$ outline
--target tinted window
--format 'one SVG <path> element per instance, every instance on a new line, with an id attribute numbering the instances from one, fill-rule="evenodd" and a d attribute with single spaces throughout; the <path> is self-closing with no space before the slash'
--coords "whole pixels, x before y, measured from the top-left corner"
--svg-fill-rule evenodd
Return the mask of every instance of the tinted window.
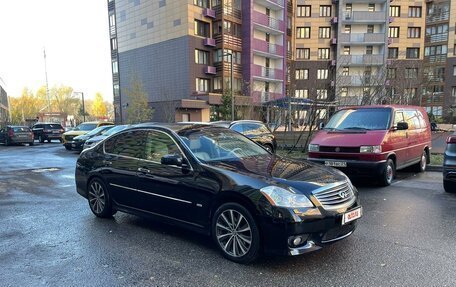
<path id="1" fill-rule="evenodd" d="M 244 132 L 243 125 L 241 124 L 236 124 L 232 126 L 231 129 L 240 133 L 243 133 Z"/>
<path id="2" fill-rule="evenodd" d="M 121 126 L 116 126 L 110 129 L 103 134 L 106 136 L 108 136 L 120 131 L 128 127 L 127 125 L 119 125 Z"/>
<path id="3" fill-rule="evenodd" d="M 77 126 L 74 130 L 77 131 L 89 131 L 94 129 L 98 126 L 97 125 L 96 123 L 83 123 L 85 124 L 81 124 Z"/>
<path id="4" fill-rule="evenodd" d="M 45 127 L 47 129 L 63 129 L 63 127 L 59 124 L 46 124 Z"/>
<path id="5" fill-rule="evenodd" d="M 145 145 L 145 159 L 156 162 L 160 163 L 163 156 L 170 154 L 181 154 L 181 153 L 178 147 L 171 137 L 161 132 L 155 131 L 149 131 Z"/>
<path id="6" fill-rule="evenodd" d="M 15 133 L 18 132 L 28 132 L 31 130 L 27 127 L 14 127 L 13 130 Z"/>
<path id="7" fill-rule="evenodd" d="M 111 138 L 105 142 L 104 147 L 106 153 L 137 158 L 142 158 L 143 156 L 144 147 L 146 136 L 146 131 L 131 131 L 129 132 L 125 132 Z"/>
<path id="8" fill-rule="evenodd" d="M 108 126 L 103 126 L 96 128 L 92 130 L 85 135 L 90 136 L 101 134 L 103 134 L 103 130 L 104 132 L 105 130 L 111 128 Z"/>
<path id="9" fill-rule="evenodd" d="M 361 108 L 359 109 L 347 109 L 341 110 L 335 113 L 330 120 L 324 129 L 349 130 L 384 130 L 388 129 L 390 125 L 391 113 L 391 109 L 387 108 L 380 108 L 376 109 L 372 108 L 366 109 Z"/>
<path id="10" fill-rule="evenodd" d="M 33 128 L 39 129 L 37 128 L 43 128 L 43 125 L 39 124 L 35 125 Z"/>

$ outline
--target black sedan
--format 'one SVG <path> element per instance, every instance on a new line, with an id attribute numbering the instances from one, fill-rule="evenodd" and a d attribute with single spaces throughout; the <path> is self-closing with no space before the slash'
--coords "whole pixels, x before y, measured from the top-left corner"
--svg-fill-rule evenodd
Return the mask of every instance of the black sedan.
<path id="1" fill-rule="evenodd" d="M 456 193 L 456 133 L 449 136 L 446 141 L 447 144 L 444 155 L 443 172 L 443 182 L 444 188 L 446 192 Z"/>
<path id="2" fill-rule="evenodd" d="M 70 141 L 72 149 L 82 151 L 85 143 L 88 140 L 94 137 L 107 133 L 110 129 L 114 127 L 114 125 L 105 125 L 96 128 L 89 132 L 85 134 L 74 137 L 72 141 Z"/>
<path id="3" fill-rule="evenodd" d="M 83 151 L 76 163 L 76 180 L 77 192 L 86 198 L 93 213 L 99 217 L 111 217 L 117 210 L 149 217 L 211 235 L 224 256 L 233 261 L 241 263 L 251 262 L 263 252 L 287 255 L 297 255 L 319 249 L 324 246 L 347 237 L 352 234 L 362 213 L 357 191 L 348 178 L 338 170 L 302 161 L 287 159 L 272 154 L 240 134 L 226 128 L 207 125 L 190 125 L 142 124 L 116 133 L 94 147 Z"/>

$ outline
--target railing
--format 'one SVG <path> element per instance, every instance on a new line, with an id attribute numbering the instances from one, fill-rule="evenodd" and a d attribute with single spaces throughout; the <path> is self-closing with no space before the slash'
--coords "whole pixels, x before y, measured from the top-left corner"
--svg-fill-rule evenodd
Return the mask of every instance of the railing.
<path id="1" fill-rule="evenodd" d="M 338 84 L 341 86 L 375 86 L 384 85 L 385 83 L 382 76 L 380 75 L 372 75 L 368 76 L 358 75 L 359 76 L 354 75 L 350 75 L 348 76 L 339 76 L 338 79 Z"/>
<path id="2" fill-rule="evenodd" d="M 270 79 L 283 80 L 283 71 L 281 70 L 270 68 L 258 65 L 253 65 L 253 76 L 257 76 Z"/>
<path id="3" fill-rule="evenodd" d="M 277 99 L 281 98 L 284 96 L 280 93 L 276 93 L 263 91 L 252 91 L 252 101 L 257 103 L 262 102 L 262 103 Z"/>
<path id="4" fill-rule="evenodd" d="M 385 34 L 381 33 L 342 33 L 339 38 L 340 43 L 384 43 L 385 41 Z"/>
<path id="5" fill-rule="evenodd" d="M 252 14 L 252 21 L 261 25 L 266 26 L 272 29 L 281 31 L 285 31 L 285 25 L 284 21 L 279 20 L 266 15 L 256 11 L 255 10 Z"/>
<path id="6" fill-rule="evenodd" d="M 440 54 L 442 55 L 426 56 L 425 57 L 426 60 L 427 58 L 428 62 L 432 63 L 441 62 L 446 62 L 447 58 L 447 55 L 445 54 Z"/>
<path id="7" fill-rule="evenodd" d="M 112 39 L 116 34 L 116 26 L 114 25 L 112 26 L 110 26 L 110 35 Z"/>
<path id="8" fill-rule="evenodd" d="M 440 34 L 426 35 L 426 42 L 432 42 L 430 43 L 440 42 L 444 42 L 448 41 L 448 33 L 444 33 L 446 34 Z"/>
<path id="9" fill-rule="evenodd" d="M 216 18 L 216 14 L 215 10 L 208 8 L 204 8 L 203 11 L 203 16 L 212 18 Z"/>
<path id="10" fill-rule="evenodd" d="M 426 16 L 426 21 L 429 22 L 433 22 L 448 21 L 449 19 L 449 12 L 447 11 L 445 12 L 444 12 L 433 14 Z"/>
<path id="11" fill-rule="evenodd" d="M 275 44 L 269 43 L 265 41 L 257 39 L 253 39 L 253 49 L 258 51 L 272 54 L 282 56 L 284 55 L 284 51 L 283 46 L 282 46 Z"/>
<path id="12" fill-rule="evenodd" d="M 380 22 L 378 21 L 386 22 L 386 18 L 387 18 L 386 14 L 384 11 L 378 12 L 358 11 L 344 11 L 343 14 L 343 19 L 346 21 L 353 21 L 358 22 L 356 21 L 367 22 Z"/>
<path id="13" fill-rule="evenodd" d="M 216 67 L 212 66 L 206 66 L 204 71 L 206 75 L 207 74 L 216 74 Z"/>
<path id="14" fill-rule="evenodd" d="M 384 63 L 384 55 L 382 54 L 378 54 L 374 55 L 340 55 L 339 60 L 340 58 L 339 62 L 343 65 L 357 64 L 366 65 L 383 65 Z"/>

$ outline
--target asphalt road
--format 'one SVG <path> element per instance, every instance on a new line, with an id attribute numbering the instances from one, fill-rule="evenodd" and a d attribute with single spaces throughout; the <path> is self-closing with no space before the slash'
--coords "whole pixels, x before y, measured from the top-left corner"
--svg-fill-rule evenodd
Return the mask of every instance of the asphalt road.
<path id="1" fill-rule="evenodd" d="M 0 286 L 308 286 L 456 286 L 456 195 L 443 192 L 441 173 L 430 172 L 417 175 L 403 171 L 391 187 L 380 188 L 364 183 L 357 183 L 365 213 L 355 233 L 346 239 L 318 252 L 296 257 L 267 257 L 252 265 L 244 266 L 225 260 L 218 252 L 210 239 L 187 231 L 130 215 L 119 213 L 112 219 L 97 219 L 90 211 L 86 200 L 76 193 L 74 185 L 74 166 L 77 154 L 66 150 L 57 142 L 29 146 L 0 147 Z"/>

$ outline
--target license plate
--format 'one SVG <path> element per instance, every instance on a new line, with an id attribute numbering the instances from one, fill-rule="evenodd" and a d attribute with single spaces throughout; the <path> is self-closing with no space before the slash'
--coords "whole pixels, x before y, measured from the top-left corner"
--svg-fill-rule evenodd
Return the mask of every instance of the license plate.
<path id="1" fill-rule="evenodd" d="M 57 131 L 53 131 L 52 133 L 55 134 L 59 134 L 61 132 Z"/>
<path id="2" fill-rule="evenodd" d="M 343 214 L 342 221 L 342 225 L 344 225 L 354 220 L 359 219 L 362 215 L 362 207 L 359 207 L 355 209 L 347 212 Z"/>
<path id="3" fill-rule="evenodd" d="M 343 161 L 325 161 L 325 166 L 336 167 L 346 167 L 347 165 L 347 163 Z"/>

